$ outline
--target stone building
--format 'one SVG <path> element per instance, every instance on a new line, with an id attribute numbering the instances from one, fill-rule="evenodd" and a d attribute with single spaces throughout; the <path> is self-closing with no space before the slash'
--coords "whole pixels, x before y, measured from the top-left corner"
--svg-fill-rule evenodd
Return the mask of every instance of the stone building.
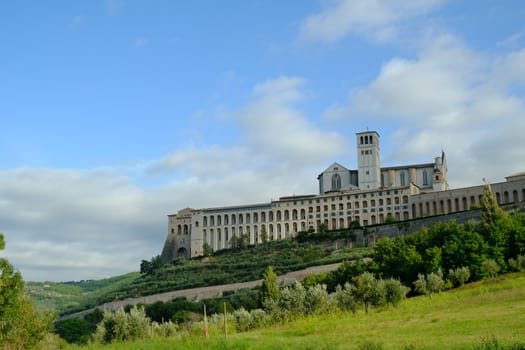
<path id="1" fill-rule="evenodd" d="M 176 257 L 193 257 L 203 255 L 203 244 L 208 244 L 214 251 L 229 248 L 232 236 L 247 235 L 249 245 L 262 241 L 260 235 L 264 227 L 270 240 L 279 240 L 296 236 L 298 232 L 311 229 L 316 230 L 323 224 L 330 230 L 349 228 L 353 222 L 366 226 L 384 223 L 389 215 L 398 220 L 407 220 L 420 217 L 463 211 L 479 204 L 484 185 L 452 190 L 448 187 L 446 158 L 444 152 L 430 163 L 381 168 L 380 163 L 380 136 L 374 131 L 356 133 L 358 160 L 357 170 L 351 170 L 335 162 L 318 176 L 319 194 L 282 197 L 272 202 L 240 206 L 234 206 L 194 209 L 186 208 L 168 216 L 168 232 L 162 255 L 167 262 Z M 496 193 L 500 204 L 516 203 L 525 200 L 525 172 L 507 177 L 505 182 L 492 184 L 492 188 Z"/>

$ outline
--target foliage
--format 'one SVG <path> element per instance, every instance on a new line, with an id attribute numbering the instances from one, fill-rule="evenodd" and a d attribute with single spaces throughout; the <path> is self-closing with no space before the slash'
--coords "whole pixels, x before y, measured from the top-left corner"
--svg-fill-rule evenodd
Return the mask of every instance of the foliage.
<path id="1" fill-rule="evenodd" d="M 52 320 L 52 316 L 49 314 L 38 313 L 34 308 L 32 302 L 24 293 L 24 283 L 20 272 L 14 270 L 13 267 L 6 258 L 0 258 L 0 349 L 31 349 L 39 347 L 48 335 L 51 329 Z M 4 236 L 0 232 L 0 250 L 5 248 Z"/>
<path id="2" fill-rule="evenodd" d="M 410 289 L 402 284 L 400 281 L 392 278 L 385 280 L 384 291 L 385 289 L 385 297 L 386 303 L 391 305 L 397 307 L 401 301 L 405 298 Z"/>
<path id="3" fill-rule="evenodd" d="M 307 315 L 316 315 L 329 314 L 335 311 L 337 307 L 336 300 L 327 292 L 326 285 L 316 285 L 307 289 L 305 297 L 305 311 Z"/>
<path id="4" fill-rule="evenodd" d="M 517 259 L 511 258 L 508 260 L 508 264 L 512 271 L 525 271 L 525 255 L 520 255 L 515 258 Z"/>
<path id="5" fill-rule="evenodd" d="M 470 270 L 469 268 L 465 266 L 466 267 L 462 267 L 455 269 L 450 269 L 449 272 L 448 278 L 453 285 L 456 286 L 463 286 L 465 282 L 469 281 L 470 275 Z"/>
<path id="6" fill-rule="evenodd" d="M 417 272 L 423 270 L 423 260 L 421 255 L 416 249 L 415 245 L 410 244 L 405 241 L 404 237 L 397 237 L 393 239 L 385 238 L 380 239 L 374 248 L 373 258 L 378 272 L 384 277 L 389 277 L 398 278 L 405 283 L 409 283 L 409 282 Z"/>
<path id="7" fill-rule="evenodd" d="M 507 218 L 507 213 L 499 207 L 495 193 L 491 189 L 490 184 L 484 184 L 481 207 L 482 206 L 481 218 L 482 222 L 485 231 L 489 232 L 499 220 Z"/>
<path id="8" fill-rule="evenodd" d="M 385 219 L 385 223 L 389 224 L 393 223 L 397 222 L 396 221 L 395 217 L 391 214 L 390 213 L 388 214 L 387 215 Z"/>
<path id="9" fill-rule="evenodd" d="M 261 242 L 264 244 L 268 242 L 268 233 L 266 229 L 266 226 L 263 225 L 261 228 L 260 239 L 261 237 Z"/>
<path id="10" fill-rule="evenodd" d="M 499 272 L 501 268 L 500 267 L 496 261 L 492 259 L 488 259 L 484 261 L 483 262 L 481 266 L 482 273 L 487 277 L 492 278 L 496 276 Z"/>
<path id="11" fill-rule="evenodd" d="M 143 308 L 138 308 L 134 306 L 128 314 L 121 308 L 113 312 L 105 311 L 103 319 L 98 325 L 94 336 L 94 340 L 99 343 L 110 343 L 114 341 L 127 341 L 139 339 L 143 339 L 151 335 L 150 329 L 151 327 L 151 320 L 147 317 Z"/>
<path id="12" fill-rule="evenodd" d="M 484 339 L 497 339 L 497 349 L 523 349 L 525 345 L 522 335 L 525 331 L 522 314 L 523 294 L 525 287 L 525 273 L 504 275 L 497 279 L 485 280 L 469 284 L 469 288 L 456 289 L 435 295 L 433 299 L 423 298 L 412 298 L 400 304 L 397 308 L 374 310 L 367 314 L 359 310 L 355 314 L 347 313 L 339 313 L 335 315 L 310 316 L 276 327 L 268 324 L 269 328 L 251 329 L 249 333 L 236 333 L 231 314 L 227 314 L 228 330 L 228 338 L 224 339 L 222 329 L 223 315 L 210 316 L 210 338 L 204 338 L 201 324 L 196 325 L 194 332 L 179 332 L 173 337 L 165 338 L 155 337 L 140 341 L 102 345 L 95 344 L 83 349 L 96 350 L 109 350 L 150 349 L 154 350 L 183 349 L 277 349 L 281 350 L 304 349 L 356 349 L 365 343 L 382 344 L 385 349 L 472 349 L 481 342 L 490 343 Z M 478 349 L 494 349 L 494 347 L 478 347 Z M 487 315 L 491 315 L 490 322 L 487 322 Z M 78 350 L 76 346 L 67 348 Z"/>
<path id="13" fill-rule="evenodd" d="M 280 294 L 277 276 L 273 270 L 272 266 L 268 266 L 266 270 L 264 271 L 263 276 L 263 280 L 260 291 L 260 300 L 264 303 L 268 299 L 278 300 Z"/>
<path id="14" fill-rule="evenodd" d="M 334 298 L 336 301 L 339 309 L 345 311 L 350 311 L 354 314 L 357 310 L 358 302 L 355 297 L 355 286 L 347 281 L 343 288 L 338 284 L 334 293 Z"/>
<path id="15" fill-rule="evenodd" d="M 376 289 L 377 283 L 375 278 L 373 274 L 369 272 L 366 272 L 361 275 L 354 278 L 355 287 L 354 294 L 355 298 L 364 306 L 366 314 L 369 312 L 369 308 L 372 303 L 378 301 L 378 293 L 376 293 Z"/>
<path id="16" fill-rule="evenodd" d="M 97 324 L 103 319 L 103 312 L 97 309 L 82 318 L 74 318 L 62 320 L 55 322 L 54 329 L 58 335 L 69 343 L 87 343 L 90 338 L 97 328 Z"/>
<path id="17" fill-rule="evenodd" d="M 209 244 L 205 242 L 203 245 L 203 255 L 206 256 L 211 256 L 213 253 L 213 249 Z M 231 238 L 233 239 L 235 236 Z"/>
<path id="18" fill-rule="evenodd" d="M 432 272 L 432 273 L 426 275 L 418 274 L 418 279 L 413 282 L 416 292 L 427 295 L 432 299 L 433 294 L 438 293 L 445 288 L 445 283 L 443 279 L 440 270 L 436 273 Z"/>
<path id="19" fill-rule="evenodd" d="M 279 314 L 277 318 L 284 320 L 294 320 L 305 315 L 305 303 L 306 291 L 302 284 L 297 281 L 293 286 L 285 287 L 281 292 L 280 297 L 277 302 L 278 310 L 274 309 L 272 311 Z"/>
<path id="20" fill-rule="evenodd" d="M 155 271 L 161 268 L 164 264 L 164 262 L 161 256 L 162 255 L 158 255 L 154 257 L 152 257 L 150 261 L 144 260 L 141 261 L 140 268 L 140 273 L 143 274 L 151 274 Z"/>

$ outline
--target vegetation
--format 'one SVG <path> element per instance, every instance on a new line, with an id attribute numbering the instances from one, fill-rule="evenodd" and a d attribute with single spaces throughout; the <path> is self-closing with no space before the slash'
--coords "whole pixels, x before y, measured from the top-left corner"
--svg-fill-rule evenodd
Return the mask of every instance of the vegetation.
<path id="1" fill-rule="evenodd" d="M 42 348 L 51 329 L 52 319 L 50 315 L 39 313 L 34 309 L 31 301 L 24 293 L 24 283 L 20 272 L 15 271 L 13 267 L 6 258 L 0 258 L 0 349 L 25 349 Z M 5 248 L 4 236 L 0 232 L 0 251 Z"/>
<path id="2" fill-rule="evenodd" d="M 510 274 L 469 284 L 462 287 L 435 295 L 432 299 L 424 297 L 417 297 L 402 301 L 397 308 L 385 307 L 372 309 L 366 314 L 362 308 L 354 313 L 338 311 L 328 314 L 302 317 L 294 321 L 270 327 L 250 328 L 250 332 L 240 332 L 234 325 L 234 317 L 227 316 L 227 326 L 228 338 L 224 339 L 223 316 L 210 316 L 209 339 L 205 340 L 202 328 L 197 327 L 186 330 L 180 330 L 170 337 L 153 336 L 147 339 L 130 342 L 114 342 L 106 345 L 92 344 L 88 346 L 68 346 L 68 350 L 80 349 L 87 350 L 137 350 L 141 349 L 164 350 L 176 348 L 183 349 L 277 349 L 281 350 L 302 348 L 307 349 L 467 349 L 525 349 L 525 323 L 523 323 L 523 300 L 525 300 L 525 272 Z M 238 312 L 236 318 L 241 319 L 247 312 Z"/>
<path id="3" fill-rule="evenodd" d="M 217 252 L 212 256 L 193 259 L 177 259 L 171 264 L 156 266 L 157 257 L 149 261 L 143 260 L 141 264 L 142 274 L 134 273 L 102 280 L 59 283 L 28 283 L 27 291 L 41 309 L 55 309 L 60 315 L 83 310 L 114 300 L 154 294 L 174 290 L 249 281 L 259 279 L 266 268 L 271 265 L 278 275 L 312 266 L 335 263 L 345 260 L 354 260 L 370 255 L 371 249 L 327 248 L 320 244 L 300 243 L 290 240 L 272 241 L 256 246 Z M 147 266 L 152 268 L 143 269 Z"/>

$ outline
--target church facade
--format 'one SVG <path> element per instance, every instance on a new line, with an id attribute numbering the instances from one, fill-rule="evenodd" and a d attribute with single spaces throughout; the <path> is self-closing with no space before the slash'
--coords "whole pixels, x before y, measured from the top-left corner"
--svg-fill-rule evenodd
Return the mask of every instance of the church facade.
<path id="1" fill-rule="evenodd" d="M 295 237 L 298 232 L 312 229 L 317 230 L 323 223 L 329 230 L 344 229 L 357 222 L 362 226 L 366 226 L 384 223 L 389 215 L 396 220 L 407 220 L 420 217 L 463 211 L 481 203 L 483 185 L 451 190 L 448 185 L 447 178 L 448 170 L 444 151 L 433 162 L 392 167 L 380 167 L 380 135 L 374 131 L 356 133 L 358 167 L 352 171 L 338 163 L 334 163 L 318 175 L 319 194 L 282 197 L 271 202 L 248 205 L 194 209 L 186 208 L 168 216 L 168 231 L 162 254 L 167 262 L 177 257 L 194 257 L 203 255 L 203 247 L 206 242 L 214 251 L 230 248 L 231 237 L 247 236 L 249 245 L 261 242 L 260 232 L 265 229 L 269 240 L 278 240 Z M 525 200 L 525 173 L 507 177 L 507 181 L 491 185 L 497 195 L 499 204 L 517 203 Z"/>

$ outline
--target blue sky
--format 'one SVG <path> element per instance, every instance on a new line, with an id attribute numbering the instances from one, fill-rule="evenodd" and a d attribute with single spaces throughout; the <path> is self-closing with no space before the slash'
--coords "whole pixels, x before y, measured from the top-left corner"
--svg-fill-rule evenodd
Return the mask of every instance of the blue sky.
<path id="1" fill-rule="evenodd" d="M 525 4 L 521 1 L 389 1 L 373 0 L 249 1 L 91 1 L 20 1 L 3 3 L 0 12 L 0 124 L 0 231 L 6 235 L 7 249 L 3 252 L 28 280 L 72 280 L 100 278 L 137 270 L 141 261 L 160 253 L 167 232 L 166 215 L 184 208 L 266 202 L 284 195 L 316 193 L 316 176 L 334 161 L 355 169 L 355 134 L 368 128 L 381 134 L 381 156 L 384 166 L 431 161 L 444 149 L 449 164 L 449 182 L 452 188 L 480 184 L 485 177 L 493 182 L 503 181 L 505 176 L 525 170 L 525 23 Z"/>

